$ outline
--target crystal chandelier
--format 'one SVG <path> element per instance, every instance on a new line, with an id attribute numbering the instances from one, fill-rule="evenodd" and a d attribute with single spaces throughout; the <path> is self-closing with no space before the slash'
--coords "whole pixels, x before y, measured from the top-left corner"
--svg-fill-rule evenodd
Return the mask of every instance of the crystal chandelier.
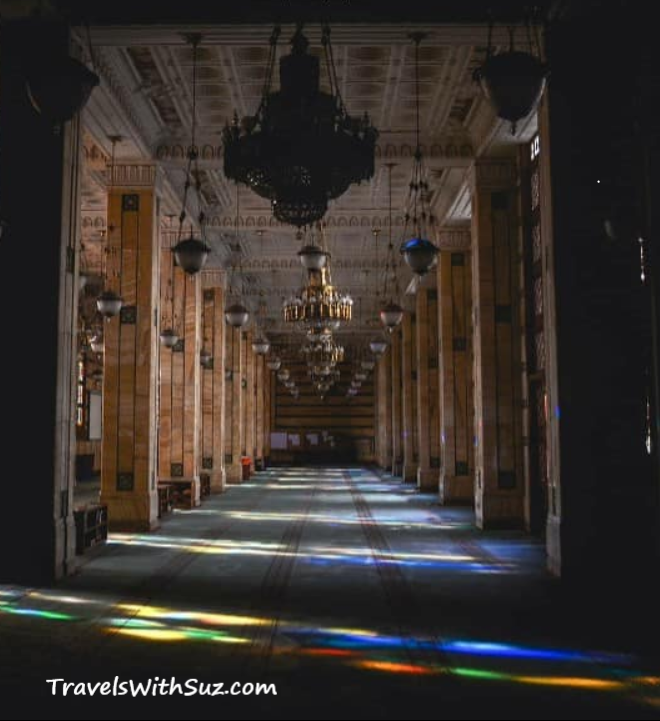
<path id="1" fill-rule="evenodd" d="M 378 134 L 366 114 L 360 119 L 348 115 L 340 93 L 328 26 L 323 26 L 322 41 L 329 78 L 330 94 L 320 91 L 320 63 L 318 58 L 307 53 L 309 43 L 299 24 L 291 40 L 291 54 L 279 58 L 280 90 L 271 91 L 280 28 L 276 27 L 271 35 L 269 59 L 261 101 L 254 115 L 243 118 L 240 123 L 236 115 L 232 125 L 227 125 L 223 132 L 225 176 L 249 186 L 254 192 L 270 201 L 275 218 L 282 222 L 300 227 L 307 226 L 321 219 L 327 210 L 329 200 L 340 197 L 352 184 L 371 179 L 374 172 L 375 143 Z"/>
<path id="2" fill-rule="evenodd" d="M 433 228 L 436 221 L 429 208 L 429 188 L 424 167 L 420 141 L 419 75 L 419 45 L 426 34 L 417 32 L 410 35 L 415 45 L 416 142 L 411 180 L 409 186 L 409 191 L 405 217 L 404 238 L 408 227 L 408 223 L 412 221 L 413 237 L 403 242 L 400 247 L 400 252 L 409 266 L 415 274 L 424 275 L 434 264 L 439 249 L 429 240 L 425 237 L 427 233 L 427 225 Z"/>
<path id="3" fill-rule="evenodd" d="M 342 322 L 351 320 L 352 316 L 353 301 L 350 295 L 341 293 L 331 284 L 330 255 L 322 246 L 307 244 L 299 253 L 303 266 L 307 272 L 307 283 L 297 295 L 292 295 L 283 305 L 283 316 L 286 323 L 301 323 L 310 328 L 315 328 L 322 331 L 334 329 Z"/>

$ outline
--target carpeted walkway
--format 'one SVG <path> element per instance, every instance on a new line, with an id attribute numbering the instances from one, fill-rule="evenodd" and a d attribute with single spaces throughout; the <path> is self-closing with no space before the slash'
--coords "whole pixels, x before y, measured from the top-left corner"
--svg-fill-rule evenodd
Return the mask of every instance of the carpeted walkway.
<path id="1" fill-rule="evenodd" d="M 268 470 L 191 511 L 175 511 L 155 534 L 114 534 L 104 548 L 86 559 L 80 573 L 52 589 L 34 589 L 0 586 L 0 693 L 19 718 L 113 718 L 125 710 L 141 718 L 408 718 L 660 718 L 660 681 L 654 639 L 629 635 L 635 624 L 613 623 L 584 599 L 568 597 L 544 571 L 543 547 L 521 533 L 480 533 L 473 528 L 469 510 L 439 507 L 434 497 L 363 469 L 289 469 Z M 90 696 L 51 696 L 46 679 L 113 684 L 157 678 L 168 683 L 150 688 L 148 698 Z M 160 696 L 173 679 L 183 685 L 189 678 L 225 684 L 220 691 L 230 690 L 233 683 L 275 683 L 277 695 Z"/>

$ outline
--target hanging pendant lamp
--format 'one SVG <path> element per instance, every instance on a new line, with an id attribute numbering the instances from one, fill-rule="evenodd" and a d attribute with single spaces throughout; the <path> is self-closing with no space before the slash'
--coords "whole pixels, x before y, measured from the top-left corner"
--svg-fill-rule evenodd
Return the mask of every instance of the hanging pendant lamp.
<path id="1" fill-rule="evenodd" d="M 388 252 L 385 274 L 385 283 L 382 297 L 387 298 L 389 293 L 393 292 L 395 297 L 399 296 L 398 278 L 396 269 L 393 242 L 392 241 L 392 177 L 393 163 L 388 163 L 389 193 L 388 207 L 389 217 L 389 229 Z M 403 318 L 404 309 L 391 297 L 380 310 L 379 314 L 381 322 L 388 331 L 392 332 L 394 328 L 400 324 Z M 388 285 L 390 280 L 389 275 L 390 268 L 392 277 L 391 279 L 392 285 Z"/>
<path id="2" fill-rule="evenodd" d="M 123 305 L 123 299 L 115 292 L 111 290 L 105 290 L 98 297 L 96 301 L 97 307 L 102 316 L 107 320 L 111 319 L 119 314 Z"/>
<path id="3" fill-rule="evenodd" d="M 162 331 L 159 336 L 161 344 L 166 348 L 172 348 L 178 343 L 179 339 L 179 335 L 173 329 L 169 328 Z"/>
<path id="4" fill-rule="evenodd" d="M 432 225 L 434 218 L 428 205 L 429 188 L 423 163 L 423 158 L 420 139 L 420 109 L 419 86 L 419 48 L 421 41 L 425 38 L 425 33 L 418 32 L 409 35 L 415 45 L 415 85 L 416 107 L 416 148 L 414 156 L 408 203 L 409 210 L 406 214 L 406 223 L 412 219 L 414 237 L 404 241 L 400 247 L 400 252 L 407 264 L 416 275 L 423 275 L 434 265 L 439 249 L 425 236 L 427 219 Z"/>

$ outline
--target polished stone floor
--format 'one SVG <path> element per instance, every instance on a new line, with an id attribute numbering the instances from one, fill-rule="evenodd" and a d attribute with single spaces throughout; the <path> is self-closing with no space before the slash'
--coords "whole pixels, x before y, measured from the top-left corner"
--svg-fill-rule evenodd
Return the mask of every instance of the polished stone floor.
<path id="1" fill-rule="evenodd" d="M 627 612 L 619 618 L 606 600 L 570 594 L 544 572 L 543 546 L 519 532 L 476 532 L 469 509 L 440 507 L 433 496 L 364 469 L 289 468 L 267 471 L 190 511 L 175 511 L 152 535 L 113 534 L 107 545 L 87 556 L 79 573 L 53 588 L 0 587 L 0 696 L 19 718 L 115 718 L 123 709 L 140 718 L 338 718 L 660 718 L 660 670 L 653 624 L 645 634 L 640 619 Z M 173 679 L 223 683 L 222 692 L 236 683 L 275 683 L 277 695 L 160 696 L 150 687 L 148 698 L 89 696 L 90 687 L 72 686 L 67 697 L 51 696 L 47 679 L 92 683 L 115 682 Z"/>

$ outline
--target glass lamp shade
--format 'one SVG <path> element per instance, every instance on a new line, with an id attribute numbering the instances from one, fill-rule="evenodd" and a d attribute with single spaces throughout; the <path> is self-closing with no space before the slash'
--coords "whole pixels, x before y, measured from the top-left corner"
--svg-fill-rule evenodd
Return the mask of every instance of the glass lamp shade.
<path id="1" fill-rule="evenodd" d="M 256 339 L 252 344 L 252 348 L 254 352 L 259 355 L 266 355 L 270 348 L 270 342 L 265 339 Z"/>
<path id="2" fill-rule="evenodd" d="M 26 89 L 29 101 L 37 112 L 53 124 L 60 124 L 69 120 L 86 104 L 93 90 L 100 82 L 99 76 L 74 57 L 64 57 L 56 59 L 51 58 L 34 64 L 27 72 Z"/>
<path id="3" fill-rule="evenodd" d="M 290 372 L 286 369 L 283 369 L 278 372 L 277 376 L 280 381 L 284 382 L 288 381 L 288 380 L 290 376 Z"/>
<path id="4" fill-rule="evenodd" d="M 361 381 L 355 379 L 351 381 L 351 387 L 358 389 L 361 387 Z"/>
<path id="5" fill-rule="evenodd" d="M 294 389 L 296 386 L 296 384 L 294 380 L 289 380 L 284 383 L 285 387 L 290 390 Z"/>
<path id="6" fill-rule="evenodd" d="M 401 323 L 404 312 L 400 305 L 390 302 L 385 305 L 380 311 L 380 317 L 381 321 L 386 328 L 392 329 Z"/>
<path id="7" fill-rule="evenodd" d="M 206 263 L 210 249 L 204 242 L 191 236 L 191 237 L 181 241 L 176 244 L 173 249 L 177 265 L 182 268 L 185 272 L 191 275 L 198 273 Z"/>
<path id="8" fill-rule="evenodd" d="M 512 132 L 515 133 L 516 122 L 530 114 L 538 102 L 545 87 L 548 69 L 539 59 L 529 53 L 518 51 L 509 51 L 490 56 L 485 63 L 474 71 L 473 78 L 479 83 L 484 94 L 491 104 L 499 117 L 508 120 L 512 123 Z"/>
<path id="9" fill-rule="evenodd" d="M 382 355 L 386 351 L 388 346 L 387 342 L 383 341 L 372 341 L 370 344 L 370 348 L 372 352 L 376 355 Z"/>
<path id="10" fill-rule="evenodd" d="M 414 273 L 420 275 L 424 275 L 433 265 L 439 252 L 437 247 L 429 240 L 422 238 L 413 238 L 401 244 L 400 251 L 403 256 L 405 261 Z"/>
<path id="11" fill-rule="evenodd" d="M 366 380 L 367 380 L 367 374 L 363 372 L 357 372 L 354 377 L 357 381 L 361 381 L 362 382 Z"/>
<path id="12" fill-rule="evenodd" d="M 104 318 L 109 319 L 119 314 L 123 305 L 123 299 L 118 294 L 111 290 L 106 290 L 96 299 L 97 308 Z"/>
<path id="13" fill-rule="evenodd" d="M 370 371 L 374 369 L 376 364 L 375 365 L 375 361 L 371 360 L 363 360 L 361 363 L 361 367 L 366 371 Z"/>
<path id="14" fill-rule="evenodd" d="M 273 371 L 277 371 L 280 369 L 281 365 L 281 360 L 277 359 L 272 359 L 268 361 L 267 362 L 267 366 L 269 370 Z"/>
<path id="15" fill-rule="evenodd" d="M 356 396 L 358 393 L 358 389 L 354 387 L 352 387 L 348 389 L 347 394 L 349 396 Z"/>
<path id="16" fill-rule="evenodd" d="M 321 270 L 326 264 L 328 255 L 320 246 L 314 245 L 305 245 L 298 253 L 302 266 L 308 270 Z"/>
<path id="17" fill-rule="evenodd" d="M 173 348 L 179 340 L 179 336 L 174 330 L 170 329 L 164 329 L 160 334 L 160 341 L 163 346 L 167 348 Z"/>
<path id="18" fill-rule="evenodd" d="M 96 335 L 91 338 L 90 345 L 91 350 L 95 353 L 100 354 L 104 352 L 104 345 L 103 336 Z"/>
<path id="19" fill-rule="evenodd" d="M 325 382 L 322 382 L 317 385 L 317 390 L 322 393 L 327 393 L 330 389 L 330 384 L 329 384 Z"/>
<path id="20" fill-rule="evenodd" d="M 249 312 L 246 307 L 239 303 L 237 303 L 229 306 L 225 311 L 225 318 L 228 324 L 235 328 L 243 327 L 249 320 Z"/>

